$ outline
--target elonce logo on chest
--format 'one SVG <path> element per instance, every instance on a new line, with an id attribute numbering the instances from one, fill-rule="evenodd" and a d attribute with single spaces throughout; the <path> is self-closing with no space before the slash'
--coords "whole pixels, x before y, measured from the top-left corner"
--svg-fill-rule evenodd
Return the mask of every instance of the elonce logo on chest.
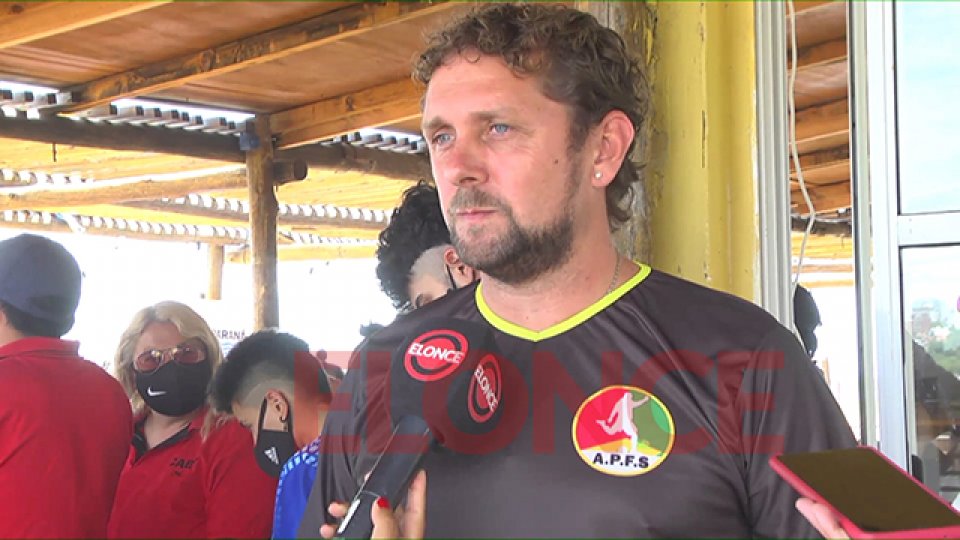
<path id="1" fill-rule="evenodd" d="M 411 342 L 405 354 L 404 366 L 408 374 L 415 379 L 424 382 L 429 382 L 441 379 L 456 370 L 464 360 L 468 351 L 467 339 L 461 334 L 452 330 L 435 330 L 423 334 Z"/>
<path id="2" fill-rule="evenodd" d="M 660 400 L 650 393 L 638 388 L 629 386 L 611 386 L 602 389 L 589 397 L 581 404 L 573 420 L 572 431 L 573 443 L 582 459 L 591 467 L 603 473 L 618 476 L 634 476 L 644 474 L 654 469 L 664 461 L 671 451 L 675 438 L 675 427 L 670 413 Z"/>

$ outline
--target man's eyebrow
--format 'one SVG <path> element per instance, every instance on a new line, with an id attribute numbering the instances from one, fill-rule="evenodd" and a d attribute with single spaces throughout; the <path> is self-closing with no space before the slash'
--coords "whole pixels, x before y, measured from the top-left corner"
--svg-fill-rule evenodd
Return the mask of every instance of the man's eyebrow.
<path id="1" fill-rule="evenodd" d="M 425 133 L 436 130 L 447 125 L 450 124 L 441 117 L 434 117 L 423 123 L 421 127 L 421 132 Z"/>
<path id="2" fill-rule="evenodd" d="M 517 110 L 512 107 L 502 107 L 500 108 L 473 112 L 469 114 L 470 120 L 486 122 L 507 116 L 509 117 L 516 116 Z M 440 116 L 434 117 L 423 123 L 421 128 L 424 133 L 437 130 L 450 124 Z"/>

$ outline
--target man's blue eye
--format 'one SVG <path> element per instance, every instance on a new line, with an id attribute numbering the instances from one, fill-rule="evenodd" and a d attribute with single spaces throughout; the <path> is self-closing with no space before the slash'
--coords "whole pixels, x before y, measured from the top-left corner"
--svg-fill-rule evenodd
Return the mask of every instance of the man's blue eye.
<path id="1" fill-rule="evenodd" d="M 510 126 L 506 124 L 498 123 L 491 126 L 492 131 L 493 131 L 497 134 L 501 134 L 501 135 L 506 133 L 510 130 Z"/>

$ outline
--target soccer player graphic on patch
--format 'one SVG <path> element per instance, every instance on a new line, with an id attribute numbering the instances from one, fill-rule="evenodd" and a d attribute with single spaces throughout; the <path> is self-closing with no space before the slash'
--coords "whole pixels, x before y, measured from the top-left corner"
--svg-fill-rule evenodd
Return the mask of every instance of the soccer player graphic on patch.
<path id="1" fill-rule="evenodd" d="M 649 400 L 649 396 L 645 396 L 638 401 L 634 401 L 633 397 L 631 392 L 625 392 L 621 398 L 614 406 L 611 411 L 610 415 L 606 420 L 598 419 L 597 422 L 604 431 L 609 435 L 613 435 L 622 432 L 630 438 L 630 448 L 621 447 L 621 452 L 631 452 L 636 451 L 638 444 L 638 430 L 634 420 L 633 411 L 644 404 Z"/>
<path id="2" fill-rule="evenodd" d="M 634 476 L 646 473 L 658 467 L 670 454 L 675 437 L 675 430 L 671 414 L 657 397 L 639 388 L 630 386 L 609 386 L 598 391 L 584 401 L 576 413 L 572 427 L 573 442 L 580 457 L 591 467 L 601 472 L 617 476 Z"/>

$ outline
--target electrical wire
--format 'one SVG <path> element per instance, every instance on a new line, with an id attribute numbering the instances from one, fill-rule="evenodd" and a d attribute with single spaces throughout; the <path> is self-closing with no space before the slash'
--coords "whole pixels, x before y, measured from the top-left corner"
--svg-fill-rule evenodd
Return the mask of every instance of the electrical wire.
<path id="1" fill-rule="evenodd" d="M 786 5 L 790 25 L 791 45 L 791 63 L 788 78 L 789 91 L 787 97 L 788 104 L 790 156 L 793 161 L 801 193 L 809 211 L 809 219 L 801 243 L 799 255 L 791 289 L 791 299 L 798 286 L 804 260 L 806 247 L 816 221 L 816 212 L 806 186 L 800 161 L 796 133 L 796 112 L 795 91 L 797 72 L 798 54 L 797 50 L 798 46 L 796 27 L 796 14 L 793 0 L 787 0 Z"/>

